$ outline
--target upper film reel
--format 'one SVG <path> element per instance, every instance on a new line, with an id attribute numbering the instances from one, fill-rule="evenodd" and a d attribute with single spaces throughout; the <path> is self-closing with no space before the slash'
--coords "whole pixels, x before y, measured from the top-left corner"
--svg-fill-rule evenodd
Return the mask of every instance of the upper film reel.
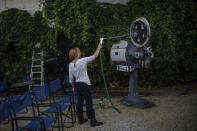
<path id="1" fill-rule="evenodd" d="M 150 26 L 148 22 L 144 17 L 141 17 L 137 19 L 131 23 L 130 30 L 130 34 L 131 42 L 137 47 L 142 47 L 146 45 L 150 37 Z"/>

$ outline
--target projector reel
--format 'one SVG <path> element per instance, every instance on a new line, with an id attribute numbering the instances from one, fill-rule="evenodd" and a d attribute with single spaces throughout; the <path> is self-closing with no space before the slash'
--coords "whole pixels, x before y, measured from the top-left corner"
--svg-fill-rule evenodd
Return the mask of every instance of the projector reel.
<path id="1" fill-rule="evenodd" d="M 137 47 L 142 47 L 146 45 L 150 37 L 150 26 L 148 22 L 144 17 L 141 17 L 137 19 L 132 22 L 130 28 L 130 34 L 131 42 Z"/>

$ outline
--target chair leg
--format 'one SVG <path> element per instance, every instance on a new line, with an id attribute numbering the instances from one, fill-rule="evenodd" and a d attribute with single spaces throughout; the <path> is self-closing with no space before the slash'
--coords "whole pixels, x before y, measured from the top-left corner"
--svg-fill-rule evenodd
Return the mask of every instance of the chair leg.
<path id="1" fill-rule="evenodd" d="M 76 122 L 77 113 L 76 112 L 76 103 L 74 101 L 73 105 L 74 113 L 74 122 Z"/>
<path id="2" fill-rule="evenodd" d="M 63 114 L 62 112 L 58 113 L 60 114 L 61 123 L 62 129 L 62 131 L 64 131 L 64 122 L 62 118 Z"/>
<path id="3" fill-rule="evenodd" d="M 73 115 L 73 111 L 72 107 L 73 109 L 72 105 L 70 105 L 71 111 L 70 110 L 71 114 L 72 128 L 74 125 Z"/>
<path id="4" fill-rule="evenodd" d="M 68 110 L 68 111 L 71 113 L 67 115 L 69 116 L 71 120 L 72 126 L 73 128 L 75 121 L 76 123 L 75 117 L 75 113 L 73 108 L 74 108 L 73 104 L 71 103 Z"/>
<path id="5" fill-rule="evenodd" d="M 57 115 L 60 113 L 58 113 L 57 112 L 56 117 L 58 121 L 58 131 L 60 131 L 60 122 L 59 117 L 61 116 Z"/>

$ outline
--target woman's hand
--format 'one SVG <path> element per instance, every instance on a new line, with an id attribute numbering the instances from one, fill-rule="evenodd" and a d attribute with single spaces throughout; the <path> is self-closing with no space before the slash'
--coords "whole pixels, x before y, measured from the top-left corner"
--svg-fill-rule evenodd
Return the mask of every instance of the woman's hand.
<path id="1" fill-rule="evenodd" d="M 71 83 L 72 90 L 74 93 L 75 89 L 74 83 Z"/>
<path id="2" fill-rule="evenodd" d="M 102 45 L 104 38 L 100 38 L 100 44 Z"/>
<path id="3" fill-rule="evenodd" d="M 73 87 L 72 86 L 72 91 L 75 92 L 75 88 Z"/>

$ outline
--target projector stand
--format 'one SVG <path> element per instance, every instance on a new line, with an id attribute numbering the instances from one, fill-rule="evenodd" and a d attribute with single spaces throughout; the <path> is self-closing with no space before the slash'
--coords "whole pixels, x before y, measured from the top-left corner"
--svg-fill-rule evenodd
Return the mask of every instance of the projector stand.
<path id="1" fill-rule="evenodd" d="M 137 86 L 138 79 L 137 81 L 138 75 L 137 70 L 134 70 L 134 71 L 130 73 L 129 89 L 129 92 L 127 97 L 121 100 L 122 103 L 128 105 L 128 106 L 132 106 L 143 109 L 146 108 L 147 108 L 151 107 L 155 105 L 153 102 L 150 102 L 142 98 L 138 95 L 138 84 Z"/>

